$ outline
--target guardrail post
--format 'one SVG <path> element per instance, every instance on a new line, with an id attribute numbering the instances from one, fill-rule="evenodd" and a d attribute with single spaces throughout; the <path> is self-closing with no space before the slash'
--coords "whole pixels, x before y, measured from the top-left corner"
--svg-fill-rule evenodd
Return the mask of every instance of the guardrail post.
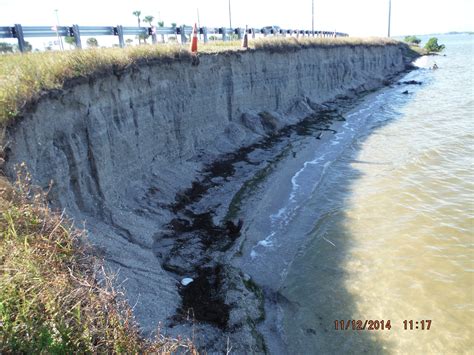
<path id="1" fill-rule="evenodd" d="M 22 51 L 22 54 L 25 50 L 25 44 L 22 27 L 21 24 L 15 24 L 14 27 L 15 37 L 16 37 L 18 41 L 18 46 L 21 53 Z"/>
<path id="2" fill-rule="evenodd" d="M 204 27 L 203 30 L 204 43 L 208 43 L 208 31 L 207 27 Z"/>
<path id="3" fill-rule="evenodd" d="M 116 30 L 117 28 L 117 34 L 119 38 L 119 44 L 120 48 L 124 48 L 125 46 L 124 36 L 123 31 L 123 26 L 121 25 L 117 25 Z"/>
<path id="4" fill-rule="evenodd" d="M 77 49 L 82 49 L 82 45 L 81 41 L 80 34 L 79 26 L 76 24 L 72 26 L 72 33 L 75 41 L 75 45 Z"/>
<path id="5" fill-rule="evenodd" d="M 151 33 L 152 39 L 152 44 L 157 44 L 158 42 L 156 32 L 156 28 L 155 26 L 151 26 L 148 30 L 149 33 Z"/>
<path id="6" fill-rule="evenodd" d="M 186 42 L 185 27 L 185 25 L 183 25 L 180 27 L 181 31 L 181 44 L 185 44 Z"/>
<path id="7" fill-rule="evenodd" d="M 238 39 L 241 40 L 242 38 L 242 32 L 241 28 L 238 28 L 237 31 Z"/>
<path id="8" fill-rule="evenodd" d="M 228 40 L 226 38 L 226 29 L 224 26 L 222 29 L 221 27 L 222 33 L 222 40 L 224 41 Z"/>

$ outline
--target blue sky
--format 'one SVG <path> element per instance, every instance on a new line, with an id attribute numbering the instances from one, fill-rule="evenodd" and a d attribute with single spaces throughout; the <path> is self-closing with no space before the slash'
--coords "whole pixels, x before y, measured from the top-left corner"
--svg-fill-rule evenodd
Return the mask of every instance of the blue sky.
<path id="1" fill-rule="evenodd" d="M 165 21 L 165 25 L 175 22 L 179 24 L 191 24 L 197 20 L 197 8 L 199 8 L 201 26 L 227 26 L 229 22 L 228 9 L 228 0 L 197 0 L 163 1 L 137 0 L 133 1 L 117 0 L 82 0 L 77 2 L 60 0 L 0 0 L 0 26 L 8 26 L 18 23 L 25 25 L 52 25 L 56 23 L 54 9 L 58 10 L 61 25 L 70 25 L 74 23 L 81 25 L 136 25 L 136 19 L 131 13 L 135 10 L 141 10 L 143 15 L 152 15 Z M 392 35 L 425 34 L 452 31 L 474 31 L 474 0 L 392 0 Z M 360 36 L 385 36 L 387 32 L 388 0 L 315 0 L 315 29 L 334 30 Z M 247 25 L 257 27 L 269 25 L 278 25 L 285 28 L 302 28 L 311 29 L 311 0 L 272 1 L 268 0 L 231 0 L 232 12 L 232 23 L 234 27 Z"/>

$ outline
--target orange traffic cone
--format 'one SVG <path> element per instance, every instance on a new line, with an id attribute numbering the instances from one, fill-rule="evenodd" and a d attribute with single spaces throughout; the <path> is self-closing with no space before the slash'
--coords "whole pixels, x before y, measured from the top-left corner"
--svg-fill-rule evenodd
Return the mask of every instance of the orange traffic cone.
<path id="1" fill-rule="evenodd" d="M 242 42 L 242 48 L 248 49 L 248 27 L 246 26 L 245 32 Z"/>
<path id="2" fill-rule="evenodd" d="M 197 31 L 197 27 L 196 22 L 193 28 L 191 45 L 190 49 L 192 54 L 197 54 L 198 48 L 198 40 Z"/>

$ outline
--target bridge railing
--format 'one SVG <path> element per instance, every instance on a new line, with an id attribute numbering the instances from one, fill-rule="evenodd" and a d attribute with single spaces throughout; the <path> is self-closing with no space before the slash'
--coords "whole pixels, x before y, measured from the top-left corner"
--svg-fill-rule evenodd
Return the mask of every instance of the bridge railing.
<path id="1" fill-rule="evenodd" d="M 189 34 L 191 35 L 193 27 L 184 25 L 177 27 L 125 27 L 120 25 L 114 26 L 81 26 L 77 25 L 69 26 L 22 26 L 20 23 L 13 26 L 0 26 L 0 38 L 16 38 L 18 41 L 18 46 L 21 52 L 25 52 L 25 38 L 36 37 L 70 37 L 74 38 L 76 48 L 82 48 L 81 36 L 89 37 L 94 36 L 117 36 L 120 47 L 125 47 L 124 36 L 151 36 L 153 43 L 158 43 L 157 35 L 173 35 L 180 38 L 181 43 L 187 43 Z M 345 37 L 349 34 L 332 31 L 317 31 L 303 30 L 270 28 L 248 28 L 246 32 L 254 38 L 257 35 L 269 36 L 267 35 L 294 35 L 326 37 Z M 241 39 L 245 33 L 246 29 L 240 28 L 228 28 L 222 27 L 218 28 L 202 27 L 197 30 L 203 37 L 205 43 L 209 41 L 210 35 L 213 35 L 221 40 L 226 41 L 235 36 Z"/>

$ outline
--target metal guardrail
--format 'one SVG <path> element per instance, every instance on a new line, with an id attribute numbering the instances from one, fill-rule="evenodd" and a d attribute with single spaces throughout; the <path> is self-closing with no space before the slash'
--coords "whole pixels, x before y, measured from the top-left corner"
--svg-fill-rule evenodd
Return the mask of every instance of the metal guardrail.
<path id="1" fill-rule="evenodd" d="M 154 44 L 158 43 L 157 35 L 173 35 L 180 36 L 182 44 L 188 41 L 187 35 L 191 35 L 193 27 L 184 25 L 179 27 L 124 27 L 120 25 L 116 26 L 82 26 L 76 25 L 70 26 L 24 26 L 16 24 L 12 27 L 0 26 L 0 38 L 16 38 L 18 41 L 18 46 L 21 52 L 25 52 L 25 38 L 34 37 L 71 37 L 75 39 L 75 44 L 77 48 L 82 48 L 81 36 L 117 36 L 119 40 L 119 46 L 123 48 L 125 45 L 124 36 L 131 35 L 136 35 L 151 36 Z M 204 36 L 204 42 L 207 43 L 209 39 L 209 35 L 219 35 L 223 41 L 228 40 L 231 35 L 236 35 L 241 40 L 247 29 L 239 28 L 217 28 L 201 27 L 198 32 Z M 256 34 L 271 35 L 297 35 L 308 36 L 313 35 L 313 31 L 303 30 L 281 29 L 275 28 L 271 29 L 265 28 L 260 29 L 250 28 L 246 32 L 254 38 Z M 349 34 L 332 31 L 319 31 L 314 31 L 314 36 L 323 37 L 345 37 Z"/>

